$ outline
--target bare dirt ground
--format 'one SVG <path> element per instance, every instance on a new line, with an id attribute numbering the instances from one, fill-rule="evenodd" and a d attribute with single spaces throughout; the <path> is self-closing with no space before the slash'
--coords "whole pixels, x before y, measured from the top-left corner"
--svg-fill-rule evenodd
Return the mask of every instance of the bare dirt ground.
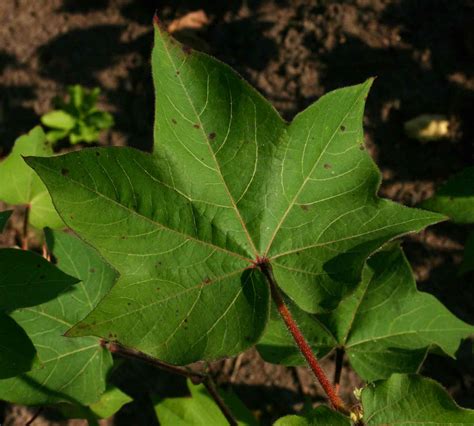
<path id="1" fill-rule="evenodd" d="M 472 164 L 474 127 L 472 112 L 474 88 L 474 2 L 470 0 L 349 0 L 345 1 L 313 0 L 224 1 L 78 0 L 1 0 L 0 5 L 0 157 L 8 153 L 16 137 L 38 123 L 39 116 L 51 109 L 52 98 L 65 92 L 65 85 L 78 83 L 89 87 L 98 86 L 103 89 L 102 105 L 115 115 L 116 127 L 101 139 L 101 144 L 126 145 L 150 151 L 152 145 L 153 95 L 149 60 L 152 43 L 152 17 L 156 9 L 165 24 L 200 8 L 205 12 L 208 22 L 196 31 L 178 31 L 177 35 L 234 67 L 266 96 L 288 120 L 330 89 L 363 81 L 370 76 L 378 77 L 368 100 L 365 122 L 367 146 L 380 167 L 384 178 L 380 194 L 408 205 L 415 205 L 432 194 L 437 185 L 454 173 Z M 238 360 L 224 360 L 211 366 L 219 383 L 233 388 L 249 407 L 256 411 L 265 424 L 290 411 L 301 408 L 305 395 L 315 402 L 324 400 L 305 368 L 289 369 L 264 363 L 253 349 Z M 435 294 L 453 313 L 474 324 L 473 274 L 459 278 L 457 271 L 468 228 L 445 223 L 404 239 L 404 247 L 415 271 L 420 289 Z M 136 399 L 106 424 L 125 425 L 135 424 L 156 425 L 149 395 L 174 396 L 183 394 L 185 388 L 182 380 L 131 362 L 126 364 L 113 379 Z M 456 361 L 430 354 L 422 372 L 441 382 L 461 405 L 474 408 L 474 366 L 471 342 L 465 342 Z M 406 137 L 403 131 L 404 121 L 424 113 L 446 114 L 450 122 L 450 136 L 442 141 L 424 144 Z M 0 403 L 0 424 L 22 426 L 31 416 L 32 410 Z M 35 421 L 35 425 L 86 424 L 81 421 L 61 422 L 54 413 L 47 410 Z M 347 367 L 342 378 L 342 393 L 348 397 L 359 381 Z M 1 245 L 13 244 L 16 221 L 0 241 Z M 330 373 L 334 367 L 329 359 L 323 362 Z"/>

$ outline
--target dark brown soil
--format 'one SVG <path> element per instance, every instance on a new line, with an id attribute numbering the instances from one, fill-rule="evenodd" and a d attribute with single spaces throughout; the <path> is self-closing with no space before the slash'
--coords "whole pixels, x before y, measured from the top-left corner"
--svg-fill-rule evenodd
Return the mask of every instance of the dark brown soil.
<path id="1" fill-rule="evenodd" d="M 384 180 L 380 194 L 408 205 L 415 205 L 432 194 L 438 184 L 473 161 L 474 122 L 472 115 L 474 88 L 474 1 L 470 0 L 305 0 L 165 1 L 137 0 L 1 0 L 0 8 L 0 156 L 8 153 L 16 137 L 38 123 L 39 116 L 51 109 L 51 98 L 64 93 L 66 84 L 78 84 L 103 88 L 103 106 L 115 114 L 115 129 L 103 137 L 101 144 L 128 145 L 149 151 L 152 145 L 153 95 L 149 59 L 152 42 L 152 17 L 156 8 L 165 24 L 193 10 L 204 9 L 210 22 L 197 32 L 177 34 L 233 66 L 265 95 L 288 120 L 330 89 L 360 82 L 370 76 L 378 76 L 368 101 L 365 124 L 367 145 L 382 170 Z M 323 398 L 305 368 L 288 369 L 263 363 L 254 350 L 239 359 L 240 367 L 235 369 L 235 359 L 212 364 L 218 382 L 232 387 L 266 424 L 281 415 L 301 407 L 305 396 L 318 403 Z M 414 268 L 421 289 L 436 294 L 456 315 L 474 324 L 473 274 L 459 278 L 457 271 L 468 228 L 446 223 L 405 239 L 404 247 Z M 180 395 L 185 390 L 183 381 L 135 363 L 128 363 L 114 379 L 137 399 L 116 415 L 113 425 L 155 424 L 149 396 L 150 392 L 164 396 Z M 461 347 L 457 361 L 430 355 L 422 371 L 444 384 L 460 404 L 474 408 L 474 366 L 471 341 Z M 450 121 L 450 136 L 442 141 L 424 144 L 407 138 L 402 130 L 405 121 L 423 113 L 446 115 Z M 25 408 L 0 406 L 0 424 L 21 426 L 30 414 Z M 355 375 L 346 369 L 342 381 L 342 394 L 349 398 L 353 388 L 359 384 Z M 54 422 L 54 413 L 45 411 L 34 424 L 67 424 Z M 14 233 L 11 229 L 0 241 L 4 245 L 14 243 Z M 330 359 L 325 364 L 330 373 L 333 367 Z"/>

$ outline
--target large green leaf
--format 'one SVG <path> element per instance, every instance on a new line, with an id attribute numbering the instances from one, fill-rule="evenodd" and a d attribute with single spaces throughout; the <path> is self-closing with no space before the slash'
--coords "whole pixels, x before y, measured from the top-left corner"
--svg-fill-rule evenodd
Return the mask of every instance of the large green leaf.
<path id="1" fill-rule="evenodd" d="M 370 259 L 364 272 L 362 281 L 355 293 L 342 302 L 336 310 L 328 314 L 310 315 L 303 312 L 292 304 L 291 308 L 300 326 L 317 353 L 321 356 L 329 352 L 333 347 L 344 347 L 352 366 L 361 377 L 370 381 L 387 377 L 396 372 L 416 372 L 423 361 L 427 350 L 435 346 L 453 358 L 462 338 L 474 333 L 474 328 L 455 317 L 432 295 L 417 291 L 410 267 L 399 247 L 393 247 L 375 255 Z M 302 364 L 303 360 L 280 319 L 274 314 L 265 335 L 258 346 L 260 352 L 264 358 L 272 362 L 291 364 Z"/>
<path id="2" fill-rule="evenodd" d="M 0 379 L 12 377 L 29 370 L 34 366 L 36 351 L 31 341 L 28 337 L 25 332 L 15 321 L 5 314 L 0 312 Z"/>
<path id="3" fill-rule="evenodd" d="M 2 232 L 12 212 L 13 211 L 4 211 L 0 212 L 0 232 Z"/>
<path id="4" fill-rule="evenodd" d="M 468 167 L 452 177 L 436 192 L 435 196 L 423 202 L 421 207 L 434 211 L 442 213 L 448 216 L 456 223 L 474 223 L 474 167 Z"/>
<path id="5" fill-rule="evenodd" d="M 447 426 L 452 425 L 474 425 L 474 410 L 460 408 L 440 385 L 432 380 L 415 375 L 408 375 L 394 374 L 391 378 L 366 387 L 362 392 L 363 419 L 365 424 L 369 426 L 376 425 L 430 426 L 439 425 Z"/>
<path id="6" fill-rule="evenodd" d="M 38 177 L 24 162 L 22 157 L 32 155 L 46 157 L 53 155 L 52 147 L 46 140 L 45 135 L 41 127 L 37 126 L 26 135 L 20 137 L 16 141 L 12 151 L 8 157 L 0 163 L 0 199 L 12 205 L 25 204 L 30 206 L 29 220 L 32 225 L 36 227 L 41 228 L 48 226 L 54 228 L 59 228 L 64 226 L 61 220 L 53 207 L 50 196 L 44 185 Z"/>
<path id="7" fill-rule="evenodd" d="M 192 397 L 172 398 L 168 398 L 157 401 L 155 405 L 155 411 L 161 426 L 199 426 L 203 425 L 210 426 L 225 426 L 229 424 L 220 410 L 203 385 L 194 385 L 188 380 L 188 387 Z M 229 392 L 219 391 L 221 396 L 238 422 L 238 425 L 258 425 L 252 414 L 234 394 Z"/>
<path id="8" fill-rule="evenodd" d="M 292 124 L 286 124 L 269 104 L 228 67 L 206 55 L 190 51 L 157 28 L 152 62 L 157 99 L 154 156 L 125 148 L 89 149 L 53 158 L 29 158 L 29 162 L 45 182 L 64 221 L 85 240 L 96 248 L 121 274 L 121 279 L 93 313 L 68 335 L 95 335 L 113 339 L 175 364 L 235 354 L 256 343 L 264 330 L 269 308 L 269 292 L 256 263 L 267 257 L 283 290 L 304 309 L 312 312 L 333 307 L 357 285 L 365 258 L 386 241 L 440 220 L 440 215 L 406 207 L 375 197 L 380 177 L 374 164 L 363 148 L 362 116 L 364 103 L 371 81 L 330 93 L 296 117 Z"/>
<path id="9" fill-rule="evenodd" d="M 299 415 L 291 415 L 280 418 L 274 424 L 274 426 L 350 426 L 351 422 L 348 417 L 341 414 L 330 409 L 326 406 L 320 406 L 303 416 Z"/>
<path id="10" fill-rule="evenodd" d="M 26 332 L 37 349 L 40 365 L 29 372 L 15 378 L 0 381 L 0 399 L 23 404 L 42 404 L 62 402 L 69 402 L 86 405 L 96 402 L 105 388 L 105 376 L 112 363 L 111 354 L 101 347 L 97 338 L 87 337 L 73 339 L 62 336 L 66 331 L 93 309 L 98 302 L 110 289 L 116 278 L 116 274 L 93 249 L 73 236 L 59 232 L 49 232 L 47 236 L 49 248 L 57 259 L 59 268 L 66 273 L 77 276 L 81 282 L 54 299 L 41 305 L 30 308 L 24 308 L 16 311 L 11 315 Z"/>

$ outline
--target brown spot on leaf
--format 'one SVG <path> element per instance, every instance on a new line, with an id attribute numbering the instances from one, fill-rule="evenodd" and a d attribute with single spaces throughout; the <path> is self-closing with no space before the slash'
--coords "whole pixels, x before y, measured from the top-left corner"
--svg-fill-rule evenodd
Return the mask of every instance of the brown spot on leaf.
<path id="1" fill-rule="evenodd" d="M 204 277 L 203 283 L 205 284 L 209 284 L 211 281 L 212 280 L 208 277 L 206 277 L 205 279 Z"/>
<path id="2" fill-rule="evenodd" d="M 95 268 L 91 268 L 90 271 L 90 273 L 95 273 L 96 272 Z"/>
<path id="3" fill-rule="evenodd" d="M 214 132 L 210 132 L 208 136 L 210 140 L 211 140 L 215 139 L 216 135 L 216 133 Z"/>
<path id="4" fill-rule="evenodd" d="M 180 72 L 178 69 L 176 72 L 177 77 L 179 74 L 180 76 Z"/>
<path id="5" fill-rule="evenodd" d="M 330 164 L 326 163 L 325 163 L 323 167 L 326 169 L 331 169 L 332 167 Z"/>
<path id="6" fill-rule="evenodd" d="M 177 124 L 177 122 L 173 117 L 171 120 L 173 124 Z"/>
<path id="7" fill-rule="evenodd" d="M 69 170 L 65 168 L 62 168 L 61 170 L 61 174 L 64 176 L 68 175 L 69 174 Z"/>
<path id="8" fill-rule="evenodd" d="M 359 148 L 361 151 L 365 150 L 365 147 L 362 143 L 361 145 L 360 143 Z"/>
<path id="9" fill-rule="evenodd" d="M 345 131 L 346 129 L 347 128 L 343 125 L 341 125 L 340 128 L 341 131 Z"/>
<path id="10" fill-rule="evenodd" d="M 304 204 L 299 206 L 301 207 L 301 209 L 305 210 L 303 211 L 307 211 L 309 210 L 309 206 Z"/>
<path id="11" fill-rule="evenodd" d="M 200 127 L 200 125 L 196 123 L 196 124 L 193 125 L 194 128 L 199 129 Z"/>
<path id="12" fill-rule="evenodd" d="M 183 45 L 182 48 L 183 52 L 188 55 L 190 55 L 192 53 L 192 49 L 188 46 Z"/>

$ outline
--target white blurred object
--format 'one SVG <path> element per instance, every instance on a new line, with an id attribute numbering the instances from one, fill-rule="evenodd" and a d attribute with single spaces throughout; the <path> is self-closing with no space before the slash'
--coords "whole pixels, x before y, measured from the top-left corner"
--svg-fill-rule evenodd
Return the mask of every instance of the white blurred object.
<path id="1" fill-rule="evenodd" d="M 423 114 L 404 123 L 405 134 L 411 138 L 417 139 L 422 142 L 434 141 L 446 138 L 449 134 L 449 121 L 446 116 L 433 114 Z"/>

